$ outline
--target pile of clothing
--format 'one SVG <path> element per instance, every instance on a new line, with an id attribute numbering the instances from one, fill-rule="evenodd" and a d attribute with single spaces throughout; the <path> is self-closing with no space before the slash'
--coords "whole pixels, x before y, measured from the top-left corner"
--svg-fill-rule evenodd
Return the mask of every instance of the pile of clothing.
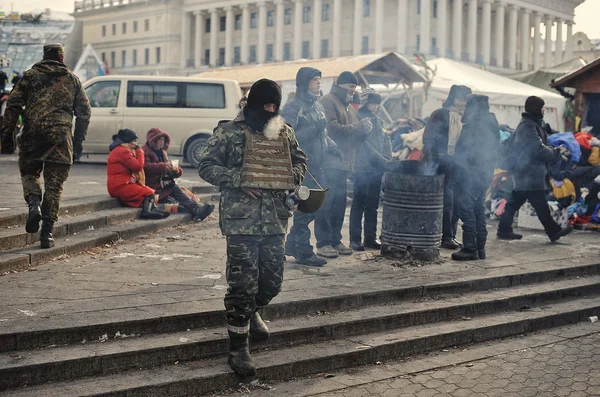
<path id="1" fill-rule="evenodd" d="M 423 151 L 423 135 L 426 122 L 423 120 L 416 118 L 410 118 L 408 119 L 401 119 L 393 123 L 391 127 L 387 132 L 391 139 L 392 145 L 393 158 L 399 160 L 422 160 Z"/>
<path id="2" fill-rule="evenodd" d="M 589 229 L 600 228 L 600 140 L 585 131 L 574 134 L 570 132 L 552 134 L 548 139 L 548 143 L 553 146 L 567 148 L 570 155 L 568 161 L 561 160 L 549 165 L 550 180 L 552 191 L 548 197 L 549 201 L 557 204 L 560 209 L 565 209 L 568 213 L 569 223 L 578 227 Z"/>

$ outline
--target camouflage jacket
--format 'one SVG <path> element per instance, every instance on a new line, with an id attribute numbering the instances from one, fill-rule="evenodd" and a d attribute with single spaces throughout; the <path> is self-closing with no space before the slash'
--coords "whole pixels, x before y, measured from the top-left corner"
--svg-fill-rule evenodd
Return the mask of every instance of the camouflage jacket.
<path id="1" fill-rule="evenodd" d="M 44 60 L 36 64 L 29 70 L 24 73 L 23 77 L 12 91 L 9 97 L 2 125 L 2 136 L 13 134 L 19 115 L 23 115 L 24 130 L 18 142 L 21 155 L 25 155 L 30 159 L 44 159 L 50 162 L 72 164 L 72 149 L 73 141 L 84 141 L 91 113 L 89 101 L 78 78 L 62 63 L 48 60 Z M 76 117 L 74 138 L 72 133 L 73 119 L 74 115 Z"/>
<path id="2" fill-rule="evenodd" d="M 241 111 L 236 119 L 219 123 L 210 139 L 199 163 L 198 170 L 200 177 L 212 184 L 220 187 L 221 194 L 220 201 L 220 225 L 223 235 L 261 235 L 286 234 L 288 219 L 291 215 L 285 203 L 286 191 L 262 190 L 263 194 L 262 198 L 253 199 L 240 189 L 241 184 L 245 135 L 241 125 L 245 122 Z M 290 144 L 291 158 L 295 184 L 300 185 L 305 177 L 307 156 L 299 147 L 293 130 L 286 124 L 282 133 L 288 137 Z"/>

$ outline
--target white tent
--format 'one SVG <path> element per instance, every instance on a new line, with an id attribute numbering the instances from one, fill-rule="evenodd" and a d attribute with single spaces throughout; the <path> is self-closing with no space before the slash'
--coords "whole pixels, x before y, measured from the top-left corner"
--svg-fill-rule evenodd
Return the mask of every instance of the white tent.
<path id="1" fill-rule="evenodd" d="M 563 115 L 565 107 L 565 98 L 557 94 L 486 71 L 482 69 L 444 58 L 439 58 L 427 62 L 428 66 L 436 72 L 428 91 L 427 100 L 423 103 L 422 116 L 427 117 L 435 110 L 441 107 L 447 96 L 452 85 L 456 84 L 469 86 L 475 94 L 487 95 L 490 99 L 491 111 L 495 113 L 500 124 L 507 124 L 514 128 L 518 125 L 524 106 L 527 97 L 534 95 L 543 98 L 546 103 L 546 115 L 545 119 L 555 130 L 564 131 Z"/>

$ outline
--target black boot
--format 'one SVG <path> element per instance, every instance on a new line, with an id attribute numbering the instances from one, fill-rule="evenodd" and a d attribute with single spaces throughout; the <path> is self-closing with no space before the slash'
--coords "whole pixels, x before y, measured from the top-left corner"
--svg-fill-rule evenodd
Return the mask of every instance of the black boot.
<path id="1" fill-rule="evenodd" d="M 252 337 L 253 341 L 260 341 L 268 339 L 269 335 L 269 330 L 257 310 L 250 320 L 250 334 Z"/>
<path id="2" fill-rule="evenodd" d="M 452 259 L 458 261 L 467 261 L 478 260 L 479 258 L 477 247 L 476 236 L 465 232 L 463 235 L 463 241 L 464 247 L 459 251 L 452 254 Z"/>
<path id="3" fill-rule="evenodd" d="M 233 325 L 228 325 L 229 330 L 228 332 L 230 340 L 229 341 L 229 345 L 228 362 L 232 370 L 237 374 L 243 376 L 252 376 L 256 375 L 256 370 L 254 362 L 249 352 L 248 335 L 247 328 L 245 327 L 241 327 Z M 245 328 L 246 332 L 244 333 L 233 332 L 230 328 L 234 328 L 238 331 L 243 331 Z"/>
<path id="4" fill-rule="evenodd" d="M 202 221 L 208 217 L 214 210 L 215 206 L 210 204 L 206 204 L 204 205 L 200 205 L 196 206 L 192 212 L 192 220 L 195 221 Z"/>
<path id="5" fill-rule="evenodd" d="M 486 252 L 485 248 L 486 244 L 486 239 L 480 238 L 478 234 L 477 241 L 477 247 L 479 259 L 482 260 L 486 259 Z"/>
<path id="6" fill-rule="evenodd" d="M 55 246 L 55 242 L 52 234 L 54 222 L 47 220 L 43 220 L 41 228 L 40 239 L 40 245 L 42 249 L 47 249 L 51 248 Z"/>
<path id="7" fill-rule="evenodd" d="M 508 231 L 502 231 L 498 230 L 497 235 L 498 239 L 511 241 L 512 240 L 520 240 L 524 237 L 520 234 L 514 233 L 512 230 Z"/>
<path id="8" fill-rule="evenodd" d="M 38 233 L 40 226 L 40 222 L 42 217 L 40 205 L 40 198 L 36 195 L 31 194 L 27 198 L 27 202 L 29 207 L 29 211 L 27 220 L 26 225 L 26 233 Z"/>
<path id="9" fill-rule="evenodd" d="M 144 200 L 142 204 L 142 212 L 139 218 L 146 219 L 152 219 L 156 220 L 165 218 L 171 214 L 164 212 L 164 213 L 157 210 L 154 204 L 154 196 L 147 196 Z"/>

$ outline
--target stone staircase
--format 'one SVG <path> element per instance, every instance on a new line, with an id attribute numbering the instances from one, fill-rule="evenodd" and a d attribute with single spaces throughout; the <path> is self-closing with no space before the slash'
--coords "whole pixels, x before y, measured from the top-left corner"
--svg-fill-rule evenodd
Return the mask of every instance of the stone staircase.
<path id="1" fill-rule="evenodd" d="M 418 286 L 345 293 L 333 290 L 326 296 L 275 303 L 264 309 L 263 318 L 270 320 L 271 337 L 265 342 L 251 343 L 259 378 L 278 381 L 414 355 L 461 345 L 477 343 L 579 322 L 600 313 L 600 262 L 586 264 L 562 263 L 544 270 L 498 271 L 457 281 L 437 283 L 433 280 Z M 232 387 L 245 380 L 234 375 L 226 364 L 227 338 L 222 310 L 202 310 L 182 304 L 174 307 L 167 313 L 148 312 L 126 320 L 74 318 L 68 326 L 47 324 L 39 328 L 34 323 L 0 334 L 0 390 L 5 397 L 19 396 L 36 397 L 46 396 L 161 397 L 196 396 Z"/>
<path id="2" fill-rule="evenodd" d="M 57 259 L 66 255 L 70 255 L 158 230 L 163 228 L 170 227 L 189 221 L 191 217 L 185 214 L 173 214 L 168 218 L 161 220 L 139 220 L 141 209 L 124 207 L 118 200 L 105 195 L 66 200 L 62 203 L 58 221 L 55 225 L 53 234 L 57 245 L 50 249 L 39 249 L 39 233 L 32 234 L 26 233 L 24 227 L 27 217 L 26 207 L 5 211 L 0 214 L 0 274 L 24 269 Z M 194 189 L 202 200 L 210 200 L 215 193 L 213 187 L 203 186 Z"/>

